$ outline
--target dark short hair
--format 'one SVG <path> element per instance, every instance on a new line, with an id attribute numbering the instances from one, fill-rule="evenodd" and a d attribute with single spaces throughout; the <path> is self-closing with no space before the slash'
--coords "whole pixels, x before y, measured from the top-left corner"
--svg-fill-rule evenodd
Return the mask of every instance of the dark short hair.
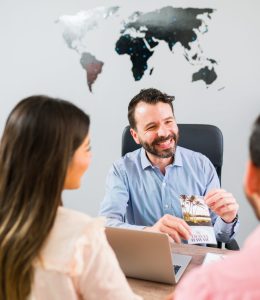
<path id="1" fill-rule="evenodd" d="M 170 96 L 156 89 L 152 88 L 147 88 L 149 89 L 142 89 L 130 102 L 128 106 L 128 117 L 129 123 L 131 128 L 136 129 L 136 123 L 134 113 L 135 115 L 135 109 L 138 103 L 142 102 L 150 104 L 156 104 L 159 102 L 161 102 L 169 104 L 174 114 L 174 110 L 173 105 L 172 103 L 175 98 L 174 96 Z"/>
<path id="2" fill-rule="evenodd" d="M 250 156 L 251 160 L 255 166 L 260 167 L 260 115 L 259 115 L 254 123 L 252 133 L 250 137 L 250 141 L 249 145 L 250 149 Z"/>

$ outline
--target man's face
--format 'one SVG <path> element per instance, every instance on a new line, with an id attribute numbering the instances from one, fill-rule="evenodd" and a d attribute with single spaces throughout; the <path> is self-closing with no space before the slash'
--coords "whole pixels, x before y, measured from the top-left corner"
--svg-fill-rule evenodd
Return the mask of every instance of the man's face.
<path id="1" fill-rule="evenodd" d="M 176 150 L 176 146 L 178 141 L 179 134 L 178 133 L 178 128 L 171 108 L 169 104 L 161 102 L 159 102 L 156 104 L 148 104 L 143 102 L 139 102 L 135 110 L 136 131 L 134 130 L 131 131 L 134 139 L 137 143 L 142 145 L 145 150 L 149 153 L 157 157 L 162 158 L 168 158 L 173 156 Z"/>

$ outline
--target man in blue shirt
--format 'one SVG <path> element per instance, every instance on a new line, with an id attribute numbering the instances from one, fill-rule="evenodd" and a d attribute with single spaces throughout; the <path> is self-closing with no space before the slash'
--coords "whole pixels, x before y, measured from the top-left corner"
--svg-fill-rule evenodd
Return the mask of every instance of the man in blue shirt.
<path id="1" fill-rule="evenodd" d="M 190 226 L 182 219 L 181 205 L 179 199 L 180 195 L 196 195 L 205 196 L 205 202 L 209 206 L 217 240 L 225 243 L 233 237 L 238 227 L 237 213 L 238 205 L 233 195 L 220 188 L 219 180 L 214 167 L 207 157 L 199 153 L 177 146 L 179 136 L 172 103 L 174 98 L 154 89 L 143 90 L 130 101 L 128 108 L 128 117 L 131 129 L 131 133 L 136 143 L 141 144 L 142 148 L 127 154 L 122 158 L 115 162 L 109 172 L 106 184 L 106 194 L 101 206 L 100 214 L 108 218 L 107 225 L 167 233 L 175 242 L 179 243 L 183 240 L 188 240 L 191 234 Z"/>

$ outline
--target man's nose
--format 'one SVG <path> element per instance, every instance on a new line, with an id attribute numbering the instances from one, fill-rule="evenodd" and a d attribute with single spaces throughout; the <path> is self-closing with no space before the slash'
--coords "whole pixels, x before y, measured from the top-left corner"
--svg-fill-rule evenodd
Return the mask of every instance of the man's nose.
<path id="1" fill-rule="evenodd" d="M 162 126 L 159 127 L 157 133 L 158 136 L 167 136 L 168 135 L 168 131 L 166 127 L 162 125 Z"/>

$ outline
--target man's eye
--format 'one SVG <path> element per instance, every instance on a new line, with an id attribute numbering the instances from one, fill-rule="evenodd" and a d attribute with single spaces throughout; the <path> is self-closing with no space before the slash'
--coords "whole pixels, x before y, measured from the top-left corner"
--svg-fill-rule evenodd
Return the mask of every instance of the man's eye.
<path id="1" fill-rule="evenodd" d="M 148 127 L 147 130 L 147 131 L 155 129 L 155 126 L 150 126 L 152 127 Z"/>

